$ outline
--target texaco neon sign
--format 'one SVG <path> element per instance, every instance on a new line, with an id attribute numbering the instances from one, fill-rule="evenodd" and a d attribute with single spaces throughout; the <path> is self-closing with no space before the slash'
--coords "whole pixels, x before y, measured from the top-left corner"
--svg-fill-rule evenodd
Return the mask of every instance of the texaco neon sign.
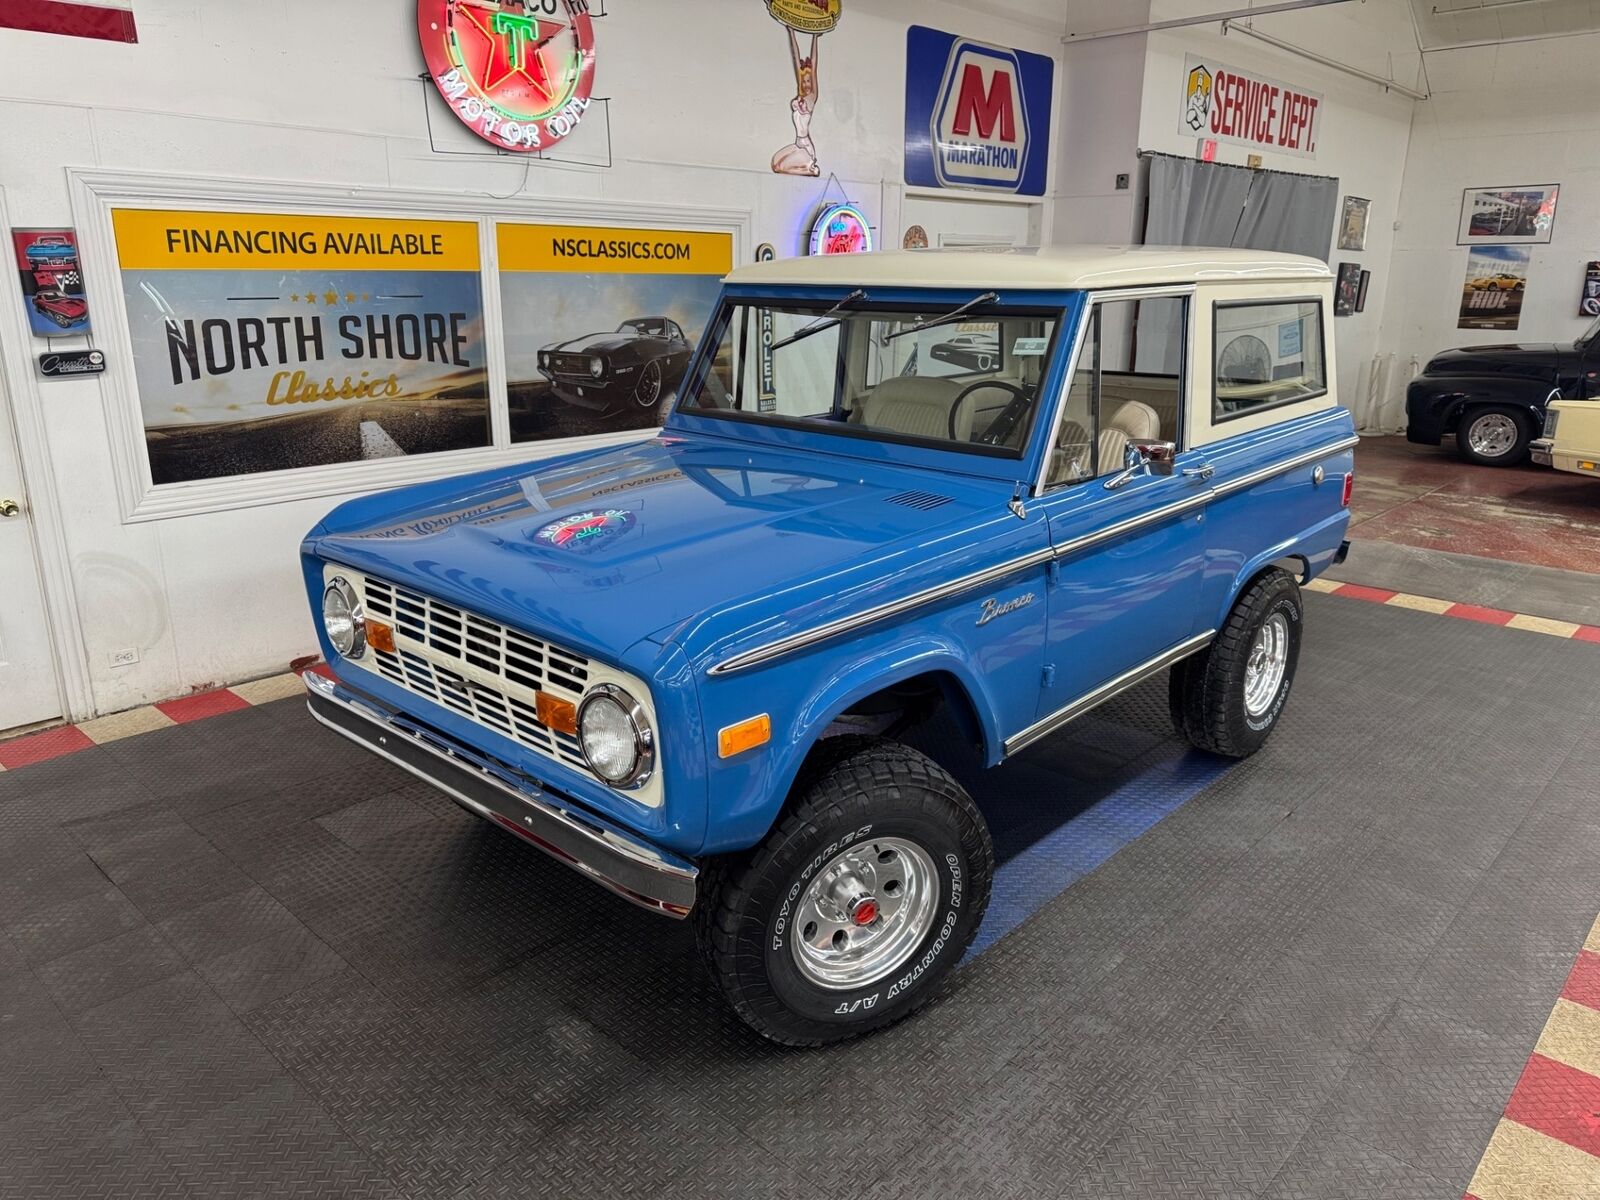
<path id="1" fill-rule="evenodd" d="M 504 151 L 526 152 L 547 149 L 574 131 L 590 104 L 595 64 L 594 36 L 587 0 L 418 0 L 418 31 L 429 75 L 458 118 L 484 140 Z"/>

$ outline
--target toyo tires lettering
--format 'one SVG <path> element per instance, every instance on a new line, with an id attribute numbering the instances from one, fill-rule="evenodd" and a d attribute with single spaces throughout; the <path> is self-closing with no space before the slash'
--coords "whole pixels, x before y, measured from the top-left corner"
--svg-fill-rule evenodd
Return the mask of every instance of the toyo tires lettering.
<path id="1" fill-rule="evenodd" d="M 791 908 L 801 889 L 813 873 L 826 861 L 830 860 L 840 849 L 869 835 L 873 827 L 869 824 L 835 841 L 817 855 L 799 875 L 781 904 L 774 927 L 771 946 L 773 951 L 781 950 L 783 933 L 785 933 Z"/>

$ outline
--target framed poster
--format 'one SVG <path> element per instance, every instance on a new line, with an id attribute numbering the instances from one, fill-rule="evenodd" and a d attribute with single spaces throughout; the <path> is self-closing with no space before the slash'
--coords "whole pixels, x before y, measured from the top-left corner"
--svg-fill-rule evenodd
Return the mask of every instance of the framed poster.
<path id="1" fill-rule="evenodd" d="M 1363 269 L 1360 274 L 1357 297 L 1355 307 L 1356 312 L 1364 312 L 1371 275 L 1371 271 Z"/>
<path id="2" fill-rule="evenodd" d="M 1348 195 L 1343 198 L 1337 246 L 1339 250 L 1365 251 L 1370 200 Z"/>
<path id="3" fill-rule="evenodd" d="M 1531 250 L 1521 246 L 1485 246 L 1476 248 L 1469 254 L 1458 318 L 1458 328 L 1504 330 L 1517 330 L 1524 300 Z"/>
<path id="4" fill-rule="evenodd" d="M 477 222 L 117 208 L 111 214 L 151 481 L 155 486 L 489 446 L 491 439 Z"/>
<path id="5" fill-rule="evenodd" d="M 1334 311 L 1335 317 L 1350 316 L 1357 310 L 1361 272 L 1360 264 L 1352 262 L 1341 262 L 1337 269 Z"/>
<path id="6" fill-rule="evenodd" d="M 1600 316 L 1600 261 L 1589 261 L 1586 266 L 1579 307 L 1579 316 L 1590 317 Z"/>
<path id="7" fill-rule="evenodd" d="M 721 277 L 733 268 L 734 240 L 731 232 L 499 223 L 496 228 L 511 440 L 521 442 L 657 427 L 664 421 L 718 295 Z"/>
<path id="8" fill-rule="evenodd" d="M 30 328 L 35 336 L 46 337 L 86 334 L 90 331 L 89 310 L 84 294 L 83 278 L 75 232 L 71 228 L 13 229 L 11 233 L 14 254 Z"/>
<path id="9" fill-rule="evenodd" d="M 1559 186 L 1553 184 L 1466 189 L 1463 197 L 1457 241 L 1457 245 L 1498 244 L 1545 244 L 1551 241 L 1558 197 Z"/>

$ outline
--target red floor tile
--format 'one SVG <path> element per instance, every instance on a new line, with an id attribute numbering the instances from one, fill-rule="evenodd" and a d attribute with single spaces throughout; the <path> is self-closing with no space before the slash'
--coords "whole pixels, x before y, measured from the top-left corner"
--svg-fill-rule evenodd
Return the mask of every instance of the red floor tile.
<path id="1" fill-rule="evenodd" d="M 1468 604 L 1456 603 L 1444 615 L 1495 625 L 1504 625 L 1515 616 L 1514 612 Z"/>
<path id="2" fill-rule="evenodd" d="M 249 703 L 226 688 L 159 703 L 155 706 L 175 722 L 180 724 L 195 721 L 248 707 Z"/>
<path id="3" fill-rule="evenodd" d="M 1370 587 L 1352 583 L 1342 583 L 1337 590 L 1338 595 L 1380 603 L 1384 603 L 1399 593 L 1393 591 Z"/>
<path id="4" fill-rule="evenodd" d="M 47 760 L 92 747 L 95 743 L 75 726 L 66 726 L 0 742 L 0 766 L 9 770 Z"/>
<path id="5" fill-rule="evenodd" d="M 1581 625 L 1572 636 L 1577 640 L 1600 643 L 1600 627 Z"/>
<path id="6" fill-rule="evenodd" d="M 1560 995 L 1567 1000 L 1600 1011 L 1600 955 L 1585 950 L 1580 952 Z"/>
<path id="7" fill-rule="evenodd" d="M 1505 1114 L 1507 1118 L 1590 1154 L 1600 1156 L 1600 1078 L 1535 1053 L 1530 1059 L 1508 1102 Z"/>

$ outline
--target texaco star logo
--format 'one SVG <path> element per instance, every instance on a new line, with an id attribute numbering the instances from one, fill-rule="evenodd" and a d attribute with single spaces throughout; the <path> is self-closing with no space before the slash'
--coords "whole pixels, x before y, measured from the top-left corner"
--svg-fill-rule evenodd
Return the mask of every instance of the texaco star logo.
<path id="1" fill-rule="evenodd" d="M 481 138 L 505 151 L 530 152 L 549 148 L 574 130 L 589 106 L 595 65 L 594 36 L 587 0 L 418 0 L 418 31 L 429 74 L 456 115 Z"/>

